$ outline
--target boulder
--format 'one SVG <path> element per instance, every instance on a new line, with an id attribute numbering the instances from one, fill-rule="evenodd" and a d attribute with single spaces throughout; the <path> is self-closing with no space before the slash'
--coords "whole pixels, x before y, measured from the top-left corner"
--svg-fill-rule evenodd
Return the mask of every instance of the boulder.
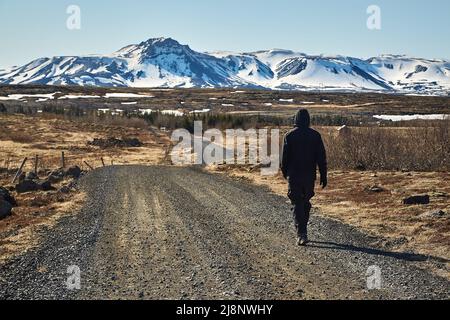
<path id="1" fill-rule="evenodd" d="M 78 179 L 81 175 L 81 169 L 77 166 L 72 166 L 66 170 L 65 175 L 71 177 L 75 179 Z"/>
<path id="2" fill-rule="evenodd" d="M 359 161 L 356 165 L 355 168 L 356 170 L 361 171 L 366 171 L 367 169 L 366 165 L 362 162 Z"/>
<path id="3" fill-rule="evenodd" d="M 8 202 L 4 200 L 0 199 L 0 219 L 6 218 L 7 216 L 11 215 L 12 210 L 13 206 Z"/>
<path id="4" fill-rule="evenodd" d="M 130 138 L 132 139 L 124 139 L 123 142 L 124 142 L 126 146 L 131 147 L 141 147 L 143 145 L 141 141 L 139 139 L 135 138 Z"/>
<path id="5" fill-rule="evenodd" d="M 408 205 L 421 205 L 428 204 L 430 203 L 430 199 L 429 195 L 417 195 L 415 196 L 408 197 L 404 199 L 403 200 L 403 204 Z"/>
<path id="6" fill-rule="evenodd" d="M 37 191 L 41 189 L 40 185 L 37 183 L 31 180 L 25 180 L 20 182 L 15 186 L 16 192 L 20 193 L 24 193 L 28 192 Z"/>
<path id="7" fill-rule="evenodd" d="M 44 191 L 50 191 L 55 190 L 57 189 L 53 187 L 51 182 L 47 179 L 48 180 L 45 180 L 39 183 L 40 189 Z"/>
<path id="8" fill-rule="evenodd" d="M 26 174 L 25 179 L 28 180 L 33 180 L 38 179 L 38 177 L 34 172 L 30 172 Z"/>
<path id="9" fill-rule="evenodd" d="M 71 192 L 71 190 L 68 186 L 64 186 L 60 188 L 59 192 L 63 194 L 67 194 Z"/>
<path id="10" fill-rule="evenodd" d="M 26 174 L 25 172 L 21 172 L 19 176 L 18 177 L 18 181 L 21 182 L 25 180 L 26 178 Z"/>
<path id="11" fill-rule="evenodd" d="M 62 181 L 64 177 L 64 172 L 62 169 L 59 169 L 52 171 L 48 176 L 47 180 L 51 183 L 56 183 Z"/>
<path id="12" fill-rule="evenodd" d="M 5 201 L 9 203 L 13 206 L 17 206 L 17 203 L 13 196 L 11 196 L 10 192 L 5 188 L 4 187 L 0 187 L 0 200 L 1 200 Z"/>

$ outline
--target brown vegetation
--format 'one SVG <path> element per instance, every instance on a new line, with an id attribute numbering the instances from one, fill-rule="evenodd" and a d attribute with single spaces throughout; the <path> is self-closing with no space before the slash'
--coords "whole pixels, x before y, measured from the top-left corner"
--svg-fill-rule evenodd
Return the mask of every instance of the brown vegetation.
<path id="1" fill-rule="evenodd" d="M 337 130 L 322 129 L 324 141 L 327 147 L 330 168 L 337 169 L 384 170 L 433 171 L 450 171 L 450 121 L 443 121 L 434 127 L 406 128 L 383 128 L 377 127 L 353 128 L 346 134 L 339 134 Z"/>
<path id="2" fill-rule="evenodd" d="M 64 150 L 66 167 L 77 165 L 87 171 L 91 169 L 84 162 L 95 168 L 104 165 L 119 164 L 156 164 L 163 161 L 166 154 L 167 137 L 154 128 L 150 128 L 143 120 L 122 118 L 118 121 L 110 121 L 108 117 L 100 118 L 95 117 L 95 123 L 88 118 L 77 118 L 69 119 L 61 115 L 43 114 L 33 116 L 0 114 L 0 186 L 11 186 L 11 181 L 23 158 L 29 157 L 23 170 L 27 172 L 34 171 L 34 156 L 39 155 L 37 170 L 41 178 L 47 177 L 49 171 L 59 168 L 61 164 L 61 154 Z M 20 194 L 16 192 L 12 192 L 18 203 L 18 207 L 14 208 L 12 215 L 0 221 L 0 261 L 37 245 L 39 241 L 39 229 L 52 227 L 60 217 L 76 212 L 83 200 L 83 195 L 72 191 L 69 195 L 58 191 L 65 182 L 56 185 L 55 191 L 36 191 Z M 110 148 L 106 149 L 89 144 L 90 141 L 114 141 L 115 138 L 124 139 L 126 143 L 117 148 Z M 141 147 L 133 147 L 137 141 L 142 142 Z"/>

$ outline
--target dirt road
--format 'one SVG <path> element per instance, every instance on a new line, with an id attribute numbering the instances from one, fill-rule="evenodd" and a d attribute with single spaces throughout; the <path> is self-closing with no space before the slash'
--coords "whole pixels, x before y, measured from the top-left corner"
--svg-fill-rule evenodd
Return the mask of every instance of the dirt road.
<path id="1" fill-rule="evenodd" d="M 189 168 L 128 166 L 103 168 L 90 174 L 80 181 L 88 196 L 85 206 L 78 214 L 62 219 L 55 229 L 48 232 L 42 246 L 2 266 L 0 273 L 0 298 L 43 299 L 116 299 L 121 298 L 140 299 L 378 299 L 449 298 L 450 286 L 448 281 L 415 267 L 414 261 L 422 261 L 428 257 L 406 253 L 393 253 L 372 247 L 373 239 L 346 225 L 314 215 L 310 230 L 312 242 L 308 248 L 296 247 L 289 205 L 284 198 L 269 193 L 264 189 L 239 181 Z M 367 271 L 371 265 L 381 268 L 382 290 L 367 290 Z M 81 290 L 67 290 L 68 266 L 77 265 L 81 272 Z"/>

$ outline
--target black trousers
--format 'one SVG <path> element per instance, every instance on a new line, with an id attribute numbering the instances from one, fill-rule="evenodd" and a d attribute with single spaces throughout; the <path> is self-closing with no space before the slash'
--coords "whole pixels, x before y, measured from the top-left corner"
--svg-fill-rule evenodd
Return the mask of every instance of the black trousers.
<path id="1" fill-rule="evenodd" d="M 310 217 L 310 213 L 312 206 L 310 201 L 314 196 L 314 182 L 308 183 L 300 183 L 293 181 L 289 181 L 289 191 L 288 195 L 293 205 L 293 216 L 296 229 L 298 236 L 302 235 L 307 234 L 307 227 Z"/>

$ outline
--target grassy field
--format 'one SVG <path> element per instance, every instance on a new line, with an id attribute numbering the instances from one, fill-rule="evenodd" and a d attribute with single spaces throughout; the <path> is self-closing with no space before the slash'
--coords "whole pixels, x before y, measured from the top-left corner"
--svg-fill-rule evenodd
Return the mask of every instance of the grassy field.
<path id="1" fill-rule="evenodd" d="M 402 114 L 409 113 L 432 114 L 450 113 L 450 99 L 446 97 L 413 96 L 393 95 L 369 93 L 335 93 L 321 92 L 309 93 L 281 91 L 215 89 L 148 89 L 126 88 L 59 87 L 49 86 L 0 86 L 0 97 L 15 94 L 44 94 L 55 93 L 55 99 L 37 102 L 37 98 L 25 97 L 27 104 L 21 104 L 16 101 L 0 100 L 8 109 L 20 105 L 24 108 L 41 108 L 45 106 L 59 106 L 69 108 L 77 107 L 87 110 L 105 107 L 127 109 L 151 108 L 156 110 L 175 109 L 190 111 L 208 108 L 215 112 L 258 113 L 285 115 L 290 115 L 300 106 L 308 107 L 314 114 L 331 115 L 357 116 L 361 117 L 376 114 Z M 85 96 L 94 96 L 103 97 L 108 93 L 128 93 L 148 95 L 137 99 L 131 97 L 109 98 L 90 98 Z M 84 99 L 58 99 L 68 95 L 85 95 Z M 123 105 L 124 102 L 138 102 L 134 105 Z"/>

